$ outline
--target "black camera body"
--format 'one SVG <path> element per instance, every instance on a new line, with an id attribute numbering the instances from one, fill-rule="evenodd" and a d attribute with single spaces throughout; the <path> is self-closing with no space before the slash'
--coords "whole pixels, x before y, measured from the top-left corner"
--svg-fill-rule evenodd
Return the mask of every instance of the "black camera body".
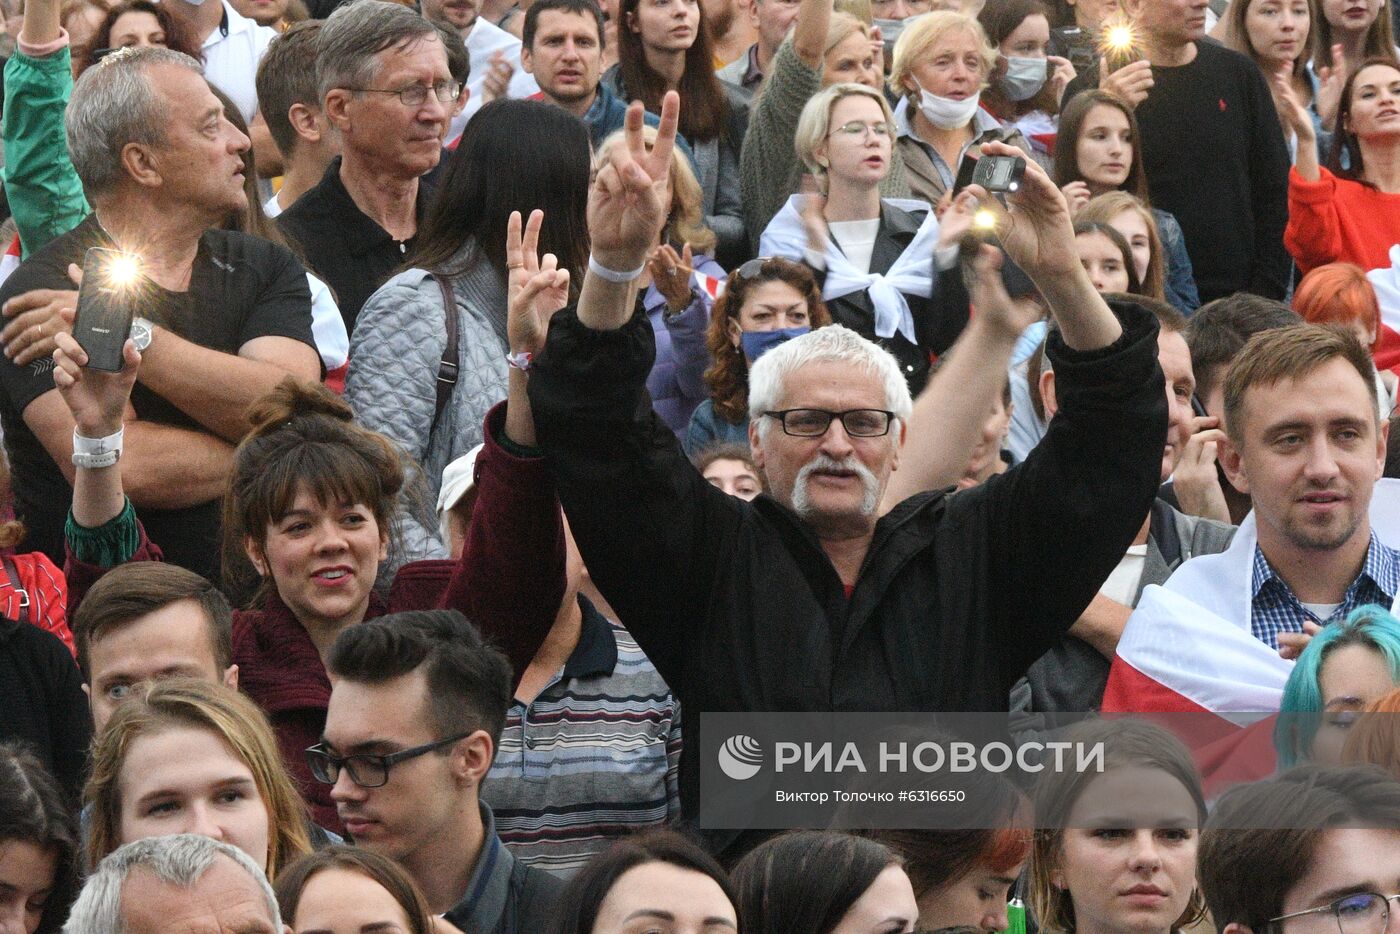
<path id="1" fill-rule="evenodd" d="M 990 193 L 1005 193 L 1018 191 L 1026 169 L 1025 158 L 1013 156 L 998 156 L 984 155 L 976 161 L 971 183 L 980 186 Z"/>

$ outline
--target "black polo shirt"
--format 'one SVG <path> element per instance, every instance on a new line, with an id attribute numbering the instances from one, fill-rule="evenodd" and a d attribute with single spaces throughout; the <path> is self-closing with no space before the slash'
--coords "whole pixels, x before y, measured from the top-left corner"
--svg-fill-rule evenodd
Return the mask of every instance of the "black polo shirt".
<path id="1" fill-rule="evenodd" d="M 258 337 L 281 335 L 314 346 L 311 329 L 311 300 L 305 270 L 287 249 L 255 237 L 231 231 L 211 230 L 202 234 L 187 293 L 176 293 L 157 288 L 143 316 L 199 346 L 236 355 L 241 346 Z M 28 529 L 25 547 L 44 552 L 61 567 L 64 561 L 63 530 L 73 493 L 61 471 L 21 416 L 32 401 L 54 389 L 51 358 L 38 360 L 22 368 L 0 355 L 0 422 L 11 467 L 16 512 Z M 174 510 L 140 509 L 139 514 L 152 540 L 163 549 L 166 559 L 218 582 L 221 529 L 220 503 L 217 499 L 197 506 Z M 70 263 L 81 265 L 88 247 L 113 245 L 92 214 L 73 230 L 52 241 L 29 258 L 0 286 L 0 303 L 33 289 L 74 289 L 66 271 Z M 140 420 L 196 430 L 205 430 L 179 407 L 137 382 L 130 400 Z"/>
<path id="2" fill-rule="evenodd" d="M 296 241 L 311 270 L 328 284 L 335 294 L 348 332 L 353 334 L 354 324 L 360 310 L 374 291 L 403 266 L 406 254 L 413 247 L 414 239 L 399 241 L 359 209 L 347 191 L 340 177 L 341 158 L 336 156 L 317 186 L 309 190 L 276 219 L 283 233 Z M 420 179 L 416 212 L 419 231 L 431 198 L 433 172 Z M 446 152 L 439 166 L 446 162 Z"/>

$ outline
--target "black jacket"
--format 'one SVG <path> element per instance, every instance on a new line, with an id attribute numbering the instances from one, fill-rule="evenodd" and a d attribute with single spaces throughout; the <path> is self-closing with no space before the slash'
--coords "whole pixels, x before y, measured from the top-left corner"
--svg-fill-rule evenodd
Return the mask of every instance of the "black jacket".
<path id="1" fill-rule="evenodd" d="M 0 740 L 24 740 L 50 770 L 68 797 L 70 806 L 76 806 L 86 775 L 86 759 L 91 733 L 90 715 L 79 669 L 67 648 L 56 636 L 37 627 L 0 617 L 0 733 Z"/>
<path id="2" fill-rule="evenodd" d="M 826 306 L 834 322 L 846 326 L 890 351 L 897 359 L 913 394 L 917 396 L 929 379 L 930 355 L 940 355 L 950 348 L 968 322 L 969 316 L 968 296 L 959 271 L 955 268 L 938 276 L 932 298 L 905 295 L 913 317 L 917 343 L 912 343 L 897 331 L 890 339 L 875 336 L 875 310 L 868 293 L 863 291 L 827 301 Z M 910 213 L 882 200 L 880 223 L 869 266 L 870 274 L 887 273 L 912 241 L 925 217 L 924 213 Z M 825 284 L 825 271 L 815 271 L 819 287 Z"/>
<path id="3" fill-rule="evenodd" d="M 1056 336 L 1049 345 L 1062 405 L 1045 438 L 1024 462 L 980 487 L 956 494 L 922 493 L 900 504 L 881 519 L 851 598 L 813 532 L 791 512 L 766 495 L 748 504 L 709 485 L 685 458 L 673 433 L 654 416 L 644 388 L 654 354 L 651 325 L 640 315 L 616 331 L 590 331 L 570 308 L 554 317 L 545 350 L 534 367 L 529 389 L 540 446 L 552 462 L 563 507 L 592 578 L 686 708 L 681 776 L 682 811 L 698 814 L 698 730 L 705 711 L 1006 711 L 1011 685 L 1068 629 L 1121 558 L 1139 529 L 1157 490 L 1167 419 L 1163 377 L 1156 362 L 1156 322 L 1137 306 L 1122 306 L 1125 334 L 1113 346 L 1089 353 L 1070 352 Z"/>

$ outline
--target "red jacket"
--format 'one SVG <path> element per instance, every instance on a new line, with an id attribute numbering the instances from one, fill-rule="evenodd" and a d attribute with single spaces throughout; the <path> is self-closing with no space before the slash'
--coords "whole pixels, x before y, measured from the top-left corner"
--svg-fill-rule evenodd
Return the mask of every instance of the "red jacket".
<path id="1" fill-rule="evenodd" d="M 1289 217 L 1284 237 L 1285 244 L 1304 274 L 1319 266 L 1334 262 L 1350 262 L 1366 271 L 1390 267 L 1389 251 L 1391 246 L 1400 242 L 1400 195 L 1384 193 L 1363 183 L 1337 177 L 1323 167 L 1318 182 L 1307 182 L 1294 167 L 1289 174 Z"/>
<path id="2" fill-rule="evenodd" d="M 408 609 L 458 608 L 505 652 L 518 678 L 540 647 L 558 613 L 566 589 L 563 526 L 551 477 L 543 459 L 520 459 L 509 454 L 493 440 L 504 419 L 504 404 L 487 415 L 485 446 L 474 467 L 479 492 L 465 549 L 459 562 L 440 560 L 413 562 L 402 567 L 393 581 L 387 603 L 373 594 L 365 619 Z M 233 662 L 239 666 L 239 688 L 261 706 L 273 725 L 282 755 L 317 824 L 338 833 L 344 832 L 327 787 L 312 778 L 303 750 L 321 740 L 331 687 L 317 651 L 307 632 L 273 590 L 260 609 L 237 610 L 233 617 Z M 67 567 L 74 608 L 91 585 L 108 569 L 79 562 L 69 553 Z M 143 527 L 140 546 L 129 561 L 162 560 L 160 549 L 147 538 Z M 532 555 L 537 561 L 502 560 L 500 556 L 515 556 Z"/>

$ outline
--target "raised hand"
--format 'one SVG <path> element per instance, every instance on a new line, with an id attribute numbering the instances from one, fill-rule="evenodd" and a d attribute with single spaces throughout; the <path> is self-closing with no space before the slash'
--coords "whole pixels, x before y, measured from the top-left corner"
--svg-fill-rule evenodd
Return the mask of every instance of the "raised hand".
<path id="1" fill-rule="evenodd" d="M 819 191 L 814 179 L 811 184 L 811 189 L 804 194 L 801 200 L 800 215 L 805 229 L 808 249 L 820 255 L 824 255 L 829 237 L 829 230 L 825 217 L 826 196 Z"/>
<path id="2" fill-rule="evenodd" d="M 624 126 L 625 140 L 622 145 L 614 146 L 599 170 L 589 196 L 587 212 L 593 257 L 601 266 L 621 272 L 639 268 L 643 265 L 666 222 L 670 208 L 667 190 L 680 106 L 679 95 L 673 91 L 665 95 L 655 143 L 648 152 L 643 133 L 643 105 L 635 101 L 628 109 Z"/>
<path id="3" fill-rule="evenodd" d="M 1000 142 L 987 142 L 982 145 L 983 156 L 1008 156 L 1024 159 L 1026 166 L 1020 187 L 1008 195 L 1006 208 L 979 186 L 969 186 L 967 190 L 976 196 L 984 209 L 991 210 L 996 217 L 996 234 L 1008 255 L 1034 278 L 1055 276 L 1074 272 L 1080 265 L 1075 249 L 1072 220 L 1065 197 L 1041 167 L 1019 149 Z"/>
<path id="4" fill-rule="evenodd" d="M 1132 62 L 1116 71 L 1110 72 L 1107 58 L 1100 58 L 1100 88 L 1112 92 L 1135 108 L 1146 99 L 1154 83 L 1150 62 L 1144 59 Z"/>
<path id="5" fill-rule="evenodd" d="M 504 52 L 497 50 L 491 57 L 482 87 L 482 105 L 506 97 L 509 85 L 514 73 L 514 68 L 505 58 Z"/>
<path id="6" fill-rule="evenodd" d="M 128 338 L 123 347 L 124 368 L 118 374 L 85 368 L 89 357 L 68 332 L 59 332 L 55 337 L 53 381 L 73 416 L 78 433 L 83 437 L 96 438 L 106 437 L 121 429 L 141 359 L 133 341 Z"/>
<path id="7" fill-rule="evenodd" d="M 962 239 L 972 228 L 977 206 L 977 199 L 973 193 L 963 190 L 957 197 L 947 204 L 939 218 L 939 235 L 936 245 L 936 249 L 943 249 L 960 243 Z"/>
<path id="8" fill-rule="evenodd" d="M 1292 85 L 1292 68 L 1283 64 L 1278 70 L 1268 76 L 1272 94 L 1281 122 L 1298 135 L 1300 145 L 1305 141 L 1315 142 L 1315 129 L 1311 115 L 1306 107 L 1299 99 Z"/>
<path id="9" fill-rule="evenodd" d="M 1319 85 L 1315 98 L 1315 105 L 1324 127 L 1330 130 L 1334 128 L 1348 71 L 1343 46 L 1335 43 L 1330 50 L 1331 66 L 1323 66 L 1317 70 Z"/>
<path id="10" fill-rule="evenodd" d="M 511 212 L 507 230 L 508 298 L 507 337 L 512 353 L 526 352 L 538 355 L 544 345 L 550 319 L 568 303 L 570 272 L 566 269 L 559 269 L 555 254 L 547 254 L 541 260 L 538 256 L 538 238 L 544 215 L 542 211 L 534 210 L 525 225 L 523 235 L 520 212 Z"/>
<path id="11" fill-rule="evenodd" d="M 1071 217 L 1075 216 L 1092 198 L 1092 194 L 1087 184 L 1081 181 L 1073 181 L 1063 186 L 1061 190 L 1067 201 Z"/>
<path id="12" fill-rule="evenodd" d="M 1304 630 L 1300 633 L 1282 633 L 1278 634 L 1279 655 L 1286 660 L 1296 660 L 1314 636 L 1321 631 L 1322 626 L 1309 620 L 1304 622 Z"/>
<path id="13" fill-rule="evenodd" d="M 1219 429 L 1217 417 L 1197 417 L 1193 420 L 1192 433 L 1185 443 L 1182 454 L 1173 474 L 1173 486 L 1182 510 L 1186 514 L 1230 522 L 1229 510 L 1220 483 L 1216 465 L 1218 444 L 1227 436 Z"/>
<path id="14" fill-rule="evenodd" d="M 648 262 L 653 283 L 666 300 L 670 314 L 677 314 L 689 306 L 692 300 L 691 275 L 693 267 L 693 254 L 687 242 L 679 255 L 670 244 L 662 244 Z"/>
<path id="15" fill-rule="evenodd" d="M 1049 81 L 1053 90 L 1054 98 L 1057 102 L 1061 100 L 1067 87 L 1077 76 L 1077 72 L 1072 63 L 1066 58 L 1051 55 L 1047 57 L 1049 66 L 1051 70 Z"/>

